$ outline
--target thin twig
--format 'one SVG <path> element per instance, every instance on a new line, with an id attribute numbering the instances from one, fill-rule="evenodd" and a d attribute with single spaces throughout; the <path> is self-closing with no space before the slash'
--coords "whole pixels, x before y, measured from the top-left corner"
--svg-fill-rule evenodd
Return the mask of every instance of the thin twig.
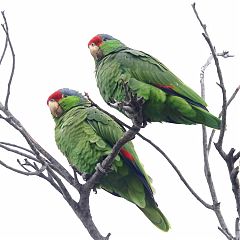
<path id="1" fill-rule="evenodd" d="M 223 228 L 218 227 L 218 229 L 224 236 L 225 234 L 225 237 L 229 240 L 235 240 L 233 237 L 229 236 L 227 232 L 222 229 Z"/>
<path id="2" fill-rule="evenodd" d="M 175 171 L 178 175 L 181 180 L 187 188 L 197 200 L 201 203 L 207 208 L 213 210 L 213 205 L 209 204 L 202 199 L 193 189 L 188 183 L 181 173 L 179 169 L 177 167 L 167 155 L 166 153 L 150 140 L 142 135 L 140 134 L 138 134 L 143 140 L 147 142 L 154 147 L 157 151 L 161 153 L 164 158 L 165 158 Z"/>
<path id="3" fill-rule="evenodd" d="M 214 60 L 217 71 L 218 76 L 220 84 L 218 85 L 221 87 L 222 93 L 223 102 L 222 109 L 222 120 L 220 132 L 218 142 L 217 144 L 221 146 L 222 146 L 223 138 L 225 133 L 226 123 L 226 113 L 227 105 L 226 90 L 224 86 L 223 78 L 217 55 L 214 47 L 211 41 L 208 33 L 207 30 L 206 24 L 203 24 L 203 23 L 200 18 L 196 9 L 196 4 L 194 3 L 193 2 L 192 7 L 194 12 L 198 20 L 204 31 L 203 35 L 209 46 Z"/>
<path id="4" fill-rule="evenodd" d="M 0 144 L 9 146 L 23 150 L 32 154 L 34 154 L 33 151 L 30 150 L 24 147 L 14 144 L 6 142 L 0 142 Z"/>
<path id="5" fill-rule="evenodd" d="M 63 197 L 67 200 L 67 202 L 71 203 L 73 200 L 70 194 L 67 189 L 64 185 L 62 181 L 54 172 L 51 168 L 47 168 L 48 173 L 50 174 L 53 179 L 57 182 L 62 192 Z"/>
<path id="6" fill-rule="evenodd" d="M 40 144 L 32 138 L 32 137 L 25 129 L 19 121 L 19 120 L 15 118 L 9 110 L 4 110 L 4 111 L 8 118 L 7 117 L 7 122 L 20 132 L 25 139 L 36 156 L 36 157 L 41 159 L 42 161 L 42 158 L 39 153 L 40 153 L 51 163 L 51 167 L 65 179 L 73 186 L 75 186 L 75 182 L 74 177 L 72 177 L 70 173 L 60 164 L 59 163 L 53 156 L 40 146 Z M 0 109 L 2 105 L 0 101 Z"/>
<path id="7" fill-rule="evenodd" d="M 208 58 L 205 64 L 201 67 L 200 78 L 200 83 L 203 84 L 204 84 L 205 72 L 208 66 L 210 65 L 213 58 L 213 57 L 212 53 Z M 221 53 L 216 53 L 217 56 L 220 56 L 224 58 L 234 57 L 234 55 L 229 54 L 229 51 L 224 51 Z M 205 98 L 205 93 L 206 92 L 201 92 L 201 95 L 204 100 Z M 205 27 L 207 26 L 205 25 L 204 25 Z M 230 103 L 232 101 L 231 99 Z M 230 104 L 229 102 L 228 106 Z M 202 91 L 202 89 L 200 90 Z"/>
<path id="8" fill-rule="evenodd" d="M 222 74 L 218 58 L 216 54 L 215 49 L 213 46 L 211 41 L 205 29 L 205 34 L 203 34 L 204 37 L 208 44 L 210 48 L 215 62 L 215 67 L 216 65 L 219 80 L 220 84 L 219 85 L 222 91 L 222 118 L 220 132 L 217 144 L 218 145 L 222 147 L 224 137 L 226 126 L 226 121 L 227 107 L 227 103 L 226 90 L 225 88 Z"/>
<path id="9" fill-rule="evenodd" d="M 240 229 L 239 222 L 239 218 L 236 218 L 235 225 L 235 230 L 236 240 L 240 240 Z"/>
<path id="10" fill-rule="evenodd" d="M 227 109 L 231 103 L 234 99 L 238 93 L 240 89 L 240 84 L 235 90 L 227 102 Z M 215 132 L 217 131 L 213 129 L 211 132 L 208 143 L 208 148 L 207 146 L 208 152 L 209 154 L 211 147 L 211 146 Z M 222 115 L 222 111 L 221 111 L 218 116 L 220 119 Z"/>
<path id="11" fill-rule="evenodd" d="M 12 167 L 8 165 L 2 161 L 0 159 L 0 164 L 6 168 L 18 173 L 21 174 L 28 176 L 33 175 L 38 175 L 46 169 L 47 165 L 43 165 L 39 170 L 39 171 L 30 172 L 28 171 L 25 172 L 18 169 Z"/>
<path id="12" fill-rule="evenodd" d="M 9 110 L 4 109 L 4 107 L 0 101 L 0 108 L 4 110 L 4 112 L 7 116 L 6 121 L 16 129 L 20 132 L 27 142 L 32 150 L 32 151 L 36 157 L 40 162 L 45 161 L 49 162 L 51 163 L 51 167 L 56 171 L 73 186 L 75 186 L 75 182 L 74 177 L 73 178 L 66 169 L 52 156 L 35 141 L 22 125 L 12 114 Z M 22 155 L 30 159 L 32 158 L 31 156 L 23 155 L 23 152 Z M 45 159 L 42 158 L 39 153 L 40 153 L 47 158 Z M 37 159 L 32 159 L 35 160 Z"/>
<path id="13" fill-rule="evenodd" d="M 6 150 L 14 153 L 18 155 L 23 156 L 30 159 L 35 161 L 40 162 L 36 157 L 32 157 L 34 156 L 28 154 L 21 151 L 19 151 L 15 149 L 5 146 L 5 144 L 1 144 L 0 142 L 0 148 L 2 148 Z"/>
<path id="14" fill-rule="evenodd" d="M 4 12 L 2 11 L 1 13 L 4 20 L 4 24 L 1 24 L 3 29 L 5 32 L 8 42 L 11 52 L 12 56 L 12 67 L 10 77 L 8 83 L 7 93 L 5 101 L 5 105 L 4 105 L 7 111 L 8 109 L 8 103 L 10 95 L 11 85 L 14 74 L 15 68 L 15 55 L 13 47 L 10 39 L 8 26 L 6 18 Z"/>
<path id="15" fill-rule="evenodd" d="M 61 195 L 62 193 L 62 192 L 60 188 L 57 183 L 53 180 L 53 178 L 48 175 L 49 176 L 46 176 L 42 173 L 41 172 L 38 176 L 42 178 L 43 179 L 44 179 L 50 183 Z"/>
<path id="16" fill-rule="evenodd" d="M 6 36 L 5 44 L 0 60 L 0 66 L 2 63 L 2 61 L 5 55 L 7 49 L 8 43 L 8 39 Z"/>
<path id="17" fill-rule="evenodd" d="M 2 60 L 3 60 L 7 49 L 8 43 L 8 38 L 6 35 L 4 48 L 2 54 L 0 58 L 0 66 L 2 64 Z M 1 12 L 1 13 L 3 17 L 4 18 L 5 18 L 4 11 Z M 8 27 L 6 24 L 6 28 L 8 32 Z"/>
<path id="18" fill-rule="evenodd" d="M 29 164 L 26 164 L 26 159 L 24 159 L 25 161 L 25 163 L 21 163 L 21 162 L 18 158 L 17 160 L 18 164 L 26 171 L 28 172 L 32 172 L 26 167 L 24 166 L 29 166 Z M 31 165 L 31 167 L 32 167 L 32 166 Z"/>

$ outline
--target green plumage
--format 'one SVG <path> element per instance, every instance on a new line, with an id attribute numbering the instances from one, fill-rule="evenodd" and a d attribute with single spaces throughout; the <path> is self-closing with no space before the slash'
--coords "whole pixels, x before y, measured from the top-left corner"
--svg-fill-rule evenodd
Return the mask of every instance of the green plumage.
<path id="1" fill-rule="evenodd" d="M 101 58 L 96 59 L 96 71 L 97 85 L 104 100 L 108 103 L 120 102 L 126 100 L 126 93 L 123 84 L 128 86 L 129 91 L 145 100 L 143 107 L 143 115 L 145 120 L 151 122 L 167 122 L 183 124 L 203 124 L 212 128 L 220 129 L 220 120 L 207 111 L 205 102 L 200 96 L 187 86 L 165 66 L 155 58 L 143 52 L 131 49 L 127 47 L 119 41 L 110 39 L 103 42 L 100 46 L 100 51 L 103 53 Z"/>
<path id="2" fill-rule="evenodd" d="M 124 133 L 122 127 L 105 114 L 94 107 L 91 107 L 88 101 L 82 97 L 78 96 L 65 96 L 58 102 L 64 113 L 59 117 L 54 117 L 56 125 L 55 130 L 55 139 L 58 147 L 68 160 L 71 166 L 76 168 L 80 173 L 90 174 L 94 173 L 96 165 L 104 159 L 111 151 L 113 146 Z M 160 229 L 164 231 L 169 231 L 169 223 L 163 214 L 159 209 L 153 197 L 153 190 L 151 186 L 151 181 L 149 177 L 145 172 L 139 160 L 132 143 L 128 142 L 123 148 L 134 157 L 134 161 L 129 160 L 125 155 L 121 153 L 115 158 L 110 172 L 101 179 L 97 187 L 101 188 L 117 196 L 119 196 L 135 204 L 147 217 L 150 221 Z"/>

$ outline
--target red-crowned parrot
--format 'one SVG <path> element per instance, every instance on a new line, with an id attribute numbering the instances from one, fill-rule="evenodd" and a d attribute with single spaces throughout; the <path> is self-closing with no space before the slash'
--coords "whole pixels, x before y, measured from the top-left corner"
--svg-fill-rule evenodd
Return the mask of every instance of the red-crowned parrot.
<path id="1" fill-rule="evenodd" d="M 216 117 L 209 113 L 206 107 L 207 105 L 200 96 L 187 86 L 164 65 L 155 58 L 146 53 L 129 48 L 118 40 L 107 34 L 98 34 L 89 41 L 88 46 L 92 55 L 95 60 L 97 85 L 104 100 L 109 104 L 113 105 L 117 103 L 127 103 L 129 100 L 129 94 L 143 100 L 143 107 L 142 112 L 144 120 L 150 122 L 167 122 L 181 124 L 202 124 L 212 128 L 219 129 L 221 121 Z M 120 111 L 127 113 L 130 108 L 126 106 L 125 111 L 123 106 Z"/>
<path id="2" fill-rule="evenodd" d="M 71 166 L 79 172 L 86 175 L 92 175 L 95 171 L 96 165 L 102 161 L 111 151 L 113 146 L 124 133 L 124 129 L 111 118 L 96 108 L 92 106 L 90 102 L 83 95 L 76 91 L 67 88 L 63 88 L 50 95 L 47 101 L 49 107 L 56 124 L 55 129 L 55 140 L 58 147 L 68 160 Z M 159 209 L 153 197 L 153 190 L 150 178 L 146 173 L 136 154 L 132 142 L 128 142 L 121 148 L 120 152 L 115 159 L 109 172 L 103 176 L 97 186 L 116 196 L 122 197 L 136 205 L 155 226 L 164 231 L 169 231 L 169 224 L 166 218 Z"/>

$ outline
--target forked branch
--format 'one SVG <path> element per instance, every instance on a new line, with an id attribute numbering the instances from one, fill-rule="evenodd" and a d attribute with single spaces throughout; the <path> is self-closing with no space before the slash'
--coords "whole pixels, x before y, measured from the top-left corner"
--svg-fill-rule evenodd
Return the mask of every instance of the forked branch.
<path id="1" fill-rule="evenodd" d="M 226 93 L 226 89 L 224 83 L 222 73 L 219 62 L 218 57 L 219 56 L 226 58 L 234 56 L 225 51 L 221 54 L 217 54 L 215 48 L 212 43 L 208 33 L 206 24 L 203 24 L 196 9 L 196 4 L 194 3 L 192 7 L 197 18 L 204 31 L 202 35 L 203 35 L 205 39 L 208 44 L 211 51 L 211 55 L 206 64 L 202 67 L 200 76 L 201 88 L 201 93 L 203 98 L 205 98 L 204 72 L 207 67 L 211 62 L 213 57 L 215 64 L 219 80 L 218 86 L 220 86 L 222 93 L 222 108 L 221 112 L 219 116 L 222 120 L 218 141 L 215 146 L 221 156 L 227 164 L 235 198 L 236 199 L 238 215 L 239 215 L 240 197 L 239 182 L 237 178 L 238 168 L 234 168 L 234 160 L 236 161 L 239 157 L 234 156 L 234 149 L 230 150 L 230 151 L 227 155 L 222 147 L 226 128 L 226 124 L 227 108 L 232 101 L 235 97 L 239 90 L 239 86 L 235 91 L 229 100 L 227 101 Z M 220 204 L 218 201 L 216 192 L 213 181 L 208 158 L 212 140 L 213 139 L 214 131 L 212 131 L 209 141 L 207 141 L 207 133 L 206 128 L 207 127 L 203 126 L 203 146 L 205 173 L 209 188 L 212 198 L 214 207 L 214 211 L 218 219 L 220 226 L 219 230 L 230 240 L 236 239 L 230 232 L 226 224 L 220 209 Z M 237 223 L 236 225 L 236 234 L 237 232 Z"/>

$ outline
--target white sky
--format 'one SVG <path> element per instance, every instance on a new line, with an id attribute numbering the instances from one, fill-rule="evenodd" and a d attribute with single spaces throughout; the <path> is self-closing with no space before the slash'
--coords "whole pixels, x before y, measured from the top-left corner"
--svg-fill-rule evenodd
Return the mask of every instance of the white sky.
<path id="1" fill-rule="evenodd" d="M 99 95 L 94 76 L 94 63 L 87 47 L 88 41 L 98 33 L 107 33 L 119 39 L 130 47 L 150 53 L 166 65 L 188 85 L 199 92 L 199 72 L 209 55 L 209 48 L 201 35 L 202 31 L 191 7 L 191 1 L 165 1 L 161 0 L 135 1 L 105 1 L 60 1 L 0 0 L 0 10 L 4 10 L 8 21 L 12 41 L 16 55 L 16 69 L 10 102 L 10 109 L 37 141 L 59 160 L 66 168 L 70 169 L 66 160 L 58 150 L 54 141 L 54 124 L 46 104 L 47 97 L 54 91 L 63 87 L 67 87 L 88 93 L 101 106 L 123 119 L 122 115 L 107 107 Z M 152 178 L 157 192 L 155 196 L 160 208 L 170 221 L 172 228 L 168 233 L 163 233 L 153 226 L 134 205 L 99 190 L 97 195 L 91 194 L 91 209 L 94 221 L 102 234 L 112 233 L 111 240 L 129 239 L 196 240 L 225 239 L 217 228 L 218 223 L 214 213 L 204 207 L 189 193 L 176 174 L 162 156 L 144 142 L 138 138 L 134 140 L 136 150 L 147 171 Z M 0 239 L 36 240 L 91 239 L 86 231 L 71 209 L 59 194 L 46 182 L 36 177 L 27 177 L 16 174 L 0 166 Z M 201 126 L 182 126 L 155 123 L 148 126 L 141 132 L 149 137 L 169 155 L 202 198 L 211 203 L 210 196 L 203 172 L 203 161 L 201 145 Z M 239 1 L 210 1 L 198 0 L 197 5 L 198 11 L 210 34 L 218 52 L 229 50 L 236 58 L 220 59 L 221 65 L 229 96 L 239 84 L 240 36 Z M 226 167 L 222 159 L 213 150 L 210 162 L 218 196 L 226 222 L 232 232 L 237 214 Z M 240 96 L 237 97 L 229 109 L 228 126 L 224 146 L 227 152 L 232 146 L 240 151 L 239 130 L 238 132 L 240 114 L 239 105 Z M 210 111 L 217 115 L 221 106 L 220 88 L 216 86 L 217 76 L 213 63 L 206 72 L 207 92 L 207 100 Z M 0 99 L 3 101 L 11 65 L 10 51 L 8 53 L 0 70 Z M 1 140 L 20 144 L 24 141 L 0 120 Z M 14 163 L 16 158 L 0 150 L 0 159 Z M 4 43 L 4 34 L 0 30 L 0 53 Z"/>

